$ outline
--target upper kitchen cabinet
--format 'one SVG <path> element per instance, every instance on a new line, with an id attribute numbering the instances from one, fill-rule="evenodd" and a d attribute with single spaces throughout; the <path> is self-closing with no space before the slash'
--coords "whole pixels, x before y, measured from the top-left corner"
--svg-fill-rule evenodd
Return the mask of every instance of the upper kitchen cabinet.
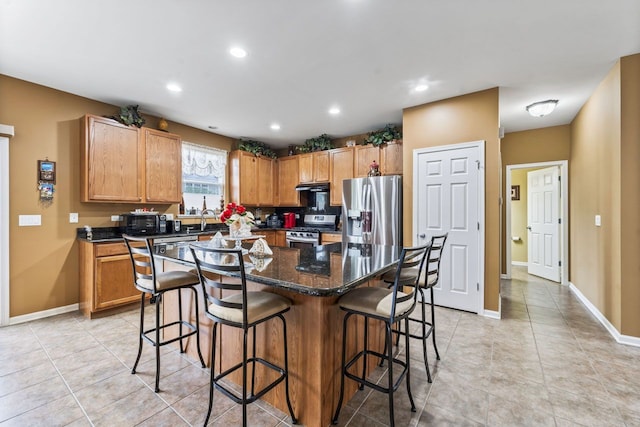
<path id="1" fill-rule="evenodd" d="M 299 156 L 290 156 L 288 157 L 282 157 L 277 159 L 278 167 L 278 206 L 293 207 L 300 206 L 300 192 L 296 191 L 295 187 L 297 186 L 299 179 Z"/>
<path id="2" fill-rule="evenodd" d="M 329 181 L 329 150 L 315 152 L 302 154 L 298 156 L 299 160 L 299 183 L 301 184 L 327 182 Z"/>
<path id="3" fill-rule="evenodd" d="M 382 146 L 380 150 L 381 154 L 380 159 L 380 170 L 382 175 L 399 175 L 403 174 L 403 145 L 399 143 L 394 144 L 386 144 Z"/>
<path id="4" fill-rule="evenodd" d="M 149 129 L 125 126 L 111 119 L 97 116 L 87 115 L 81 119 L 82 138 L 81 149 L 81 202 L 146 203 L 179 203 L 181 196 L 181 141 L 179 136 Z"/>
<path id="5" fill-rule="evenodd" d="M 229 159 L 230 166 L 229 171 L 230 175 L 229 184 L 231 200 L 237 203 L 250 206 L 274 206 L 274 198 L 275 161 L 269 158 L 256 156 L 254 154 L 240 150 L 230 152 Z"/>
<path id="6" fill-rule="evenodd" d="M 378 163 L 380 163 L 380 147 L 367 144 L 369 145 L 359 145 L 355 147 L 354 173 L 354 177 L 367 177 L 370 169 L 370 165 L 374 160 Z"/>
<path id="7" fill-rule="evenodd" d="M 182 196 L 182 173 L 181 140 L 180 136 L 147 128 L 142 128 L 145 151 L 145 198 L 147 203 L 180 203 Z"/>
<path id="8" fill-rule="evenodd" d="M 144 152 L 139 129 L 134 127 L 129 127 L 110 119 L 96 116 L 87 115 L 81 121 L 81 202 L 126 202 L 137 203 L 143 201 L 142 192 L 141 178 L 144 168 Z"/>
<path id="9" fill-rule="evenodd" d="M 343 148 L 334 149 L 329 151 L 330 161 L 330 205 L 338 206 L 342 205 L 342 195 L 343 191 L 342 182 L 345 179 L 350 179 L 354 177 L 354 151 L 353 147 L 345 147 Z"/>

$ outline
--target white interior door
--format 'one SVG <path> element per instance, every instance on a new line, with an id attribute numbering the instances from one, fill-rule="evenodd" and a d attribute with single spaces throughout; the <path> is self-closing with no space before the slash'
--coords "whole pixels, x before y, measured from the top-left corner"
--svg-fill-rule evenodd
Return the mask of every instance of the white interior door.
<path id="1" fill-rule="evenodd" d="M 560 231 L 560 207 L 560 192 L 559 168 L 555 166 L 527 173 L 528 187 L 528 227 L 529 232 L 528 245 L 528 273 L 545 278 L 552 281 L 560 282 L 560 241 L 559 237 Z"/>
<path id="2" fill-rule="evenodd" d="M 479 187 L 481 168 L 482 147 L 465 145 L 464 147 L 447 146 L 439 150 L 416 150 L 414 157 L 414 244 L 423 244 L 429 241 L 432 236 L 448 233 L 441 263 L 441 273 L 439 283 L 434 289 L 434 302 L 438 305 L 479 313 L 482 309 L 480 268 L 480 199 L 484 193 Z"/>

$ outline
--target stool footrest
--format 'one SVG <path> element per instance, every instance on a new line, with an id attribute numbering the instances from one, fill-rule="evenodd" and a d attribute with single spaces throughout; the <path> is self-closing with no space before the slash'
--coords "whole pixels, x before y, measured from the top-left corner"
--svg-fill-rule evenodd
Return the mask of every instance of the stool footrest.
<path id="1" fill-rule="evenodd" d="M 430 336 L 434 329 L 432 324 L 428 322 L 424 322 L 424 325 L 427 326 L 424 336 L 423 334 L 417 335 L 409 333 L 409 337 L 417 339 L 426 339 Z M 407 335 L 408 332 L 397 329 L 392 329 L 391 332 L 403 336 Z M 423 322 L 419 319 L 408 318 L 408 320 L 416 323 L 423 324 Z"/>
<path id="2" fill-rule="evenodd" d="M 279 373 L 280 374 L 277 379 L 263 387 L 261 390 L 256 393 L 245 398 L 239 396 L 234 392 L 223 385 L 218 382 L 244 366 L 241 362 L 215 376 L 213 379 L 215 388 L 220 391 L 236 403 L 240 404 L 244 401 L 249 404 L 261 398 L 265 394 L 282 382 L 287 376 L 283 369 L 261 358 L 247 358 L 247 369 L 251 363 L 259 363 Z M 255 377 L 250 379 L 255 382 Z"/>
<path id="3" fill-rule="evenodd" d="M 189 329 L 189 331 L 182 334 L 173 338 L 163 341 L 161 340 L 157 345 L 162 346 L 169 344 L 188 337 L 193 335 L 197 333 L 197 329 L 195 325 L 185 321 L 175 321 L 165 325 L 161 325 L 158 329 L 161 331 L 164 329 L 172 326 L 181 325 Z M 151 333 L 155 333 L 157 328 L 156 327 L 143 331 L 142 338 L 155 347 L 156 343 L 154 339 L 147 335 Z"/>
<path id="4" fill-rule="evenodd" d="M 361 358 L 368 355 L 372 355 L 387 361 L 387 356 L 381 353 L 367 350 L 364 350 L 357 353 L 344 367 L 344 375 L 360 384 L 363 384 L 376 390 L 385 393 L 389 393 L 391 385 L 388 387 L 383 387 L 377 384 L 375 384 L 369 381 L 349 372 L 348 369 L 356 363 Z M 403 367 L 402 372 L 398 375 L 396 380 L 392 387 L 394 392 L 396 391 L 407 373 L 407 364 L 403 361 L 393 357 L 392 362 Z"/>

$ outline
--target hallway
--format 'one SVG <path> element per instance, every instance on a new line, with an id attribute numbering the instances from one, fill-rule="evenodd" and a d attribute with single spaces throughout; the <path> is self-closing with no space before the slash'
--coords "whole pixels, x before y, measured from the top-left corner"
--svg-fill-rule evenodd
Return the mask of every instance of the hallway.
<path id="1" fill-rule="evenodd" d="M 427 384 L 420 345 L 412 341 L 412 388 L 418 412 L 410 412 L 404 384 L 396 395 L 396 425 L 401 426 L 539 426 L 640 426 L 640 348 L 618 345 L 567 288 L 526 274 L 524 267 L 514 267 L 512 280 L 502 280 L 502 320 L 487 319 L 474 314 L 441 308 L 436 308 L 437 338 L 442 360 L 436 363 L 433 348 L 429 345 L 434 383 Z M 138 375 L 129 374 L 136 353 L 137 309 L 95 320 L 87 320 L 76 312 L 0 329 L 0 426 L 120 426 L 201 425 L 206 409 L 209 372 L 173 349 L 163 348 L 161 392 L 155 395 L 152 388 L 154 366 L 151 348 L 146 345 Z M 340 425 L 375 427 L 387 425 L 387 396 L 366 389 L 358 393 L 341 411 Z M 250 426 L 288 426 L 288 416 L 264 403 L 250 406 Z M 211 425 L 224 426 L 239 425 L 239 407 L 217 392 Z M 379 368 L 374 374 L 385 381 L 384 368 Z"/>

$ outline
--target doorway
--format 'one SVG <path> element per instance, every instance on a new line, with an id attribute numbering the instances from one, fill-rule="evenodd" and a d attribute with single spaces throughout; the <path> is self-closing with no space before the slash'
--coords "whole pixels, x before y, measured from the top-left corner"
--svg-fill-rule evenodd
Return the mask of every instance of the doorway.
<path id="1" fill-rule="evenodd" d="M 559 282 L 564 285 L 568 285 L 568 231 L 569 227 L 568 220 L 568 161 L 565 160 L 561 161 L 556 161 L 511 165 L 506 166 L 506 189 L 505 194 L 508 195 L 506 202 L 506 226 L 505 251 L 506 273 L 504 278 L 511 279 L 512 275 L 512 265 L 528 265 L 528 262 L 518 261 L 514 262 L 512 245 L 520 239 L 520 244 L 524 245 L 526 240 L 528 253 L 529 242 L 528 233 L 525 238 L 524 233 L 514 233 L 513 212 L 515 208 L 513 204 L 518 202 L 514 197 L 514 193 L 518 193 L 513 186 L 514 184 L 514 173 L 521 172 L 526 169 L 530 170 L 548 168 L 557 168 L 560 183 L 559 220 L 559 249 L 558 253 L 560 268 L 560 273 Z M 528 191 L 521 191 L 518 192 L 520 200 L 524 197 L 526 201 Z"/>
<path id="2" fill-rule="evenodd" d="M 14 127 L 0 124 L 0 326 L 5 326 L 9 324 L 9 312 L 10 308 L 9 291 L 9 225 L 10 221 L 9 214 L 9 140 L 14 134 Z"/>

